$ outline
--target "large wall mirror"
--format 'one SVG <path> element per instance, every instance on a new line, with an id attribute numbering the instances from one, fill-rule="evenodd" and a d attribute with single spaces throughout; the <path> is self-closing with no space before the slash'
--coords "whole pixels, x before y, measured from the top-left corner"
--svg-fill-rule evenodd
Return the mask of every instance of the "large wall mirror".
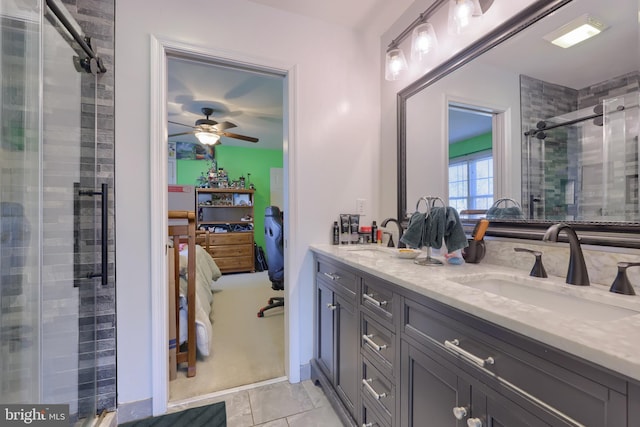
<path id="1" fill-rule="evenodd" d="M 485 180 L 493 188 L 489 199 L 478 191 L 475 209 L 481 212 L 499 200 L 515 201 L 521 215 L 513 219 L 498 218 L 492 222 L 494 234 L 536 239 L 549 222 L 565 221 L 593 234 L 593 243 L 640 247 L 640 238 L 628 237 L 629 230 L 640 235 L 640 204 L 638 196 L 640 107 L 640 48 L 638 4 L 636 0 L 558 0 L 536 2 L 488 35 L 398 93 L 398 216 L 404 218 L 415 210 L 415 201 L 424 195 L 445 196 L 453 206 L 457 198 L 452 158 L 460 151 L 456 139 L 470 122 L 462 120 L 465 116 L 477 119 L 490 126 L 481 130 L 483 143 L 472 138 L 481 155 L 460 157 L 467 164 L 490 157 L 493 165 L 483 162 L 484 172 L 478 169 L 479 178 L 492 166 Z M 562 48 L 550 43 L 555 31 L 572 22 L 594 20 L 605 28 L 600 34 L 569 48 Z M 612 235 L 615 231 L 624 231 L 627 235 Z M 605 230 L 609 237 L 597 237 Z"/>

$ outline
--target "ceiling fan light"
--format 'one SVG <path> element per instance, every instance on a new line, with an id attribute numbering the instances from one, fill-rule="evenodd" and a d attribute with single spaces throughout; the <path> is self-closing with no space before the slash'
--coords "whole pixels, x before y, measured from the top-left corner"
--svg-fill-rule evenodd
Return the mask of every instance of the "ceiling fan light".
<path id="1" fill-rule="evenodd" d="M 431 23 L 425 22 L 415 27 L 412 33 L 411 55 L 412 61 L 421 61 L 429 52 L 433 52 L 437 47 L 437 40 L 434 28 Z"/>
<path id="2" fill-rule="evenodd" d="M 199 142 L 206 145 L 215 145 L 219 143 L 220 137 L 220 136 L 214 133 L 206 132 L 202 131 L 199 131 L 194 133 Z"/>

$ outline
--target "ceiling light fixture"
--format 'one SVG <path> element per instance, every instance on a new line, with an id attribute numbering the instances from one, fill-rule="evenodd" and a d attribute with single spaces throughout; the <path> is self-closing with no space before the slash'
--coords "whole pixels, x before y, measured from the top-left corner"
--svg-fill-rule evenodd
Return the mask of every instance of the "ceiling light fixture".
<path id="1" fill-rule="evenodd" d="M 494 0 L 436 0 L 422 13 L 389 44 L 386 54 L 385 67 L 385 78 L 390 81 L 397 80 L 408 67 L 403 51 L 399 47 L 400 43 L 410 35 L 412 36 L 411 53 L 412 61 L 420 62 L 429 54 L 437 50 L 438 42 L 434 28 L 428 20 L 440 7 L 449 1 L 451 9 L 459 11 L 459 15 L 449 15 L 449 25 L 454 18 L 454 27 L 459 29 L 454 33 L 458 33 L 469 24 L 471 17 L 480 16 L 488 10 Z M 468 15 L 461 15 L 468 10 Z"/>
<path id="2" fill-rule="evenodd" d="M 219 143 L 220 137 L 220 136 L 214 133 L 202 131 L 198 131 L 200 132 L 195 132 L 194 134 L 200 143 L 207 145 L 215 145 Z"/>
<path id="3" fill-rule="evenodd" d="M 544 36 L 544 39 L 557 46 L 564 48 L 569 48 L 602 32 L 607 28 L 603 23 L 592 17 L 586 14 L 575 19 L 559 28 Z"/>

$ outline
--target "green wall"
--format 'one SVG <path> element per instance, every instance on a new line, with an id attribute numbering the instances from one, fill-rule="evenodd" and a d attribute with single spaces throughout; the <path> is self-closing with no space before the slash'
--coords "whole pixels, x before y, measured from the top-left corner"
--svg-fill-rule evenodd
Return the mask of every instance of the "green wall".
<path id="1" fill-rule="evenodd" d="M 237 147 L 221 145 L 215 147 L 215 152 L 218 168 L 223 168 L 227 171 L 230 181 L 237 180 L 240 176 L 244 176 L 248 186 L 249 182 L 254 184 L 256 190 L 254 194 L 254 237 L 257 244 L 264 248 L 264 212 L 266 207 L 270 205 L 270 168 L 283 168 L 283 150 L 260 149 L 253 147 Z M 197 185 L 199 177 L 211 167 L 211 162 L 204 160 L 179 160 L 177 162 L 177 185 Z M 279 206 L 282 210 L 284 206 Z"/>
<path id="2" fill-rule="evenodd" d="M 455 158 L 475 153 L 492 149 L 492 132 L 487 132 L 487 133 L 461 141 L 449 145 L 449 159 Z"/>

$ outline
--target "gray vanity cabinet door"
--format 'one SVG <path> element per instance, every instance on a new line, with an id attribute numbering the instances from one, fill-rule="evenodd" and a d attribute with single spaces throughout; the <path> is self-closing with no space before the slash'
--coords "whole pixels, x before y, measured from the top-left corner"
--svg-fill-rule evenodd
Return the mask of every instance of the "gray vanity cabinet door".
<path id="1" fill-rule="evenodd" d="M 316 356 L 318 364 L 329 380 L 333 382 L 334 378 L 334 313 L 336 309 L 334 303 L 334 292 L 318 280 L 317 287 L 317 301 L 318 305 L 317 309 L 317 354 Z"/>
<path id="2" fill-rule="evenodd" d="M 401 345 L 401 409 L 400 426 L 405 427 L 422 427 L 427 426 L 450 427 L 462 427 L 467 426 L 467 416 L 462 416 L 458 420 L 454 415 L 454 408 L 458 408 L 458 414 L 463 408 L 470 416 L 471 398 L 471 386 L 453 371 L 446 368 L 424 353 L 404 340 Z"/>
<path id="3" fill-rule="evenodd" d="M 359 391 L 358 384 L 358 364 L 359 344 L 357 312 L 353 304 L 348 302 L 338 294 L 334 294 L 334 299 L 335 303 L 338 308 L 334 311 L 335 316 L 334 320 L 335 324 L 335 384 L 336 390 L 343 401 L 354 418 L 356 417 L 355 409 L 357 404 L 357 395 Z"/>

